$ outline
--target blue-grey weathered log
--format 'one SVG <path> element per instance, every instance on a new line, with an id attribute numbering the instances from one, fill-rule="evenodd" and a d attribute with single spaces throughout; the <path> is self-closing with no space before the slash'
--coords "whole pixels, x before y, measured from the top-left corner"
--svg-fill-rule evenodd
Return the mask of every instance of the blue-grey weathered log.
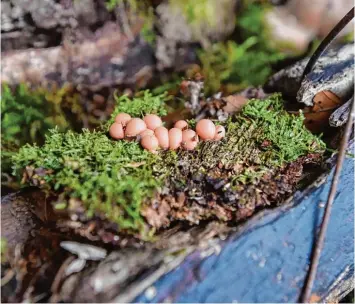
<path id="1" fill-rule="evenodd" d="M 205 259 L 201 257 L 201 251 L 197 250 L 187 257 L 179 267 L 164 276 L 142 295 L 136 298 L 135 302 L 217 302 L 297 302 L 300 295 L 309 264 L 311 252 L 316 230 L 320 223 L 331 182 L 332 173 L 322 177 L 314 184 L 302 192 L 297 193 L 288 203 L 276 209 L 264 211 L 255 217 L 226 241 L 221 244 L 223 250 L 217 255 L 213 254 Z M 341 181 L 338 188 L 324 247 L 313 291 L 315 298 L 319 297 L 319 300 L 335 300 L 351 289 L 354 276 L 354 203 L 354 164 L 353 159 L 347 157 L 341 176 Z"/>

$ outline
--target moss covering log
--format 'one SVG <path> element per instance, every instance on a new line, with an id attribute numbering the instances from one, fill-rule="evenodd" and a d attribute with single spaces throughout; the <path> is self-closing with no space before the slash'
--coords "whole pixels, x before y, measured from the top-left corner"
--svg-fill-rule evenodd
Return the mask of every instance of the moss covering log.
<path id="1" fill-rule="evenodd" d="M 304 128 L 302 115 L 294 116 L 287 114 L 282 107 L 282 101 L 278 95 L 274 95 L 264 100 L 251 100 L 241 112 L 229 118 L 224 124 L 227 130 L 226 138 L 219 142 L 209 141 L 200 143 L 196 151 L 161 151 L 156 155 L 143 150 L 137 142 L 127 141 L 114 141 L 107 135 L 107 126 L 92 132 L 87 130 L 77 133 L 70 131 L 62 134 L 58 129 L 52 130 L 43 146 L 25 145 L 13 159 L 16 173 L 23 176 L 23 181 L 56 192 L 59 196 L 53 207 L 76 215 L 78 219 L 83 222 L 93 219 L 107 220 L 112 223 L 117 231 L 138 234 L 144 238 L 151 229 L 169 225 L 172 221 L 181 220 L 196 224 L 201 220 L 218 218 L 224 221 L 239 220 L 253 213 L 258 206 L 263 207 L 279 202 L 292 192 L 301 176 L 303 163 L 319 161 L 325 149 L 324 143 Z M 131 100 L 125 97 L 118 100 L 117 109 L 133 109 L 130 114 L 165 113 L 164 95 L 155 96 L 147 92 L 142 97 Z"/>

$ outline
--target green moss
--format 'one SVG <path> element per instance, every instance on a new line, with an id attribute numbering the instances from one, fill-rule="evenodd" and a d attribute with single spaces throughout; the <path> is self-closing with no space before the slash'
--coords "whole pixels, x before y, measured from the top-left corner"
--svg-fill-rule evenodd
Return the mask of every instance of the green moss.
<path id="1" fill-rule="evenodd" d="M 0 240 L 0 248 L 1 260 L 1 264 L 6 263 L 7 259 L 6 257 L 7 249 L 7 240 L 3 237 L 1 237 Z"/>
<path id="2" fill-rule="evenodd" d="M 274 95 L 273 97 L 261 102 L 252 99 L 243 109 L 242 113 L 250 120 L 251 126 L 257 126 L 262 129 L 262 133 L 256 137 L 256 141 L 259 145 L 266 141 L 272 143 L 265 151 L 265 158 L 262 162 L 272 165 L 280 166 L 287 162 L 291 162 L 303 155 L 310 153 L 320 153 L 324 151 L 326 146 L 318 137 L 316 137 L 306 129 L 303 122 L 304 118 L 302 112 L 297 116 L 287 114 L 283 109 L 283 103 L 279 95 Z"/>
<path id="3" fill-rule="evenodd" d="M 177 7 L 181 10 L 187 21 L 191 26 L 199 26 L 203 22 L 207 22 L 211 26 L 217 25 L 215 20 L 216 20 L 215 16 L 216 12 L 215 9 L 216 7 L 212 0 L 180 0 L 178 1 L 170 1 L 171 7 Z"/>
<path id="4" fill-rule="evenodd" d="M 263 50 L 258 47 L 258 38 L 254 36 L 249 38 L 239 45 L 233 41 L 228 41 L 225 43 L 219 43 L 212 45 L 210 49 L 199 51 L 198 55 L 201 62 L 202 69 L 202 73 L 205 77 L 205 94 L 210 95 L 218 91 L 223 83 L 225 85 L 230 85 L 234 84 L 234 89 L 239 90 L 251 85 L 255 86 L 263 84 L 272 71 L 271 67 L 271 63 L 276 62 L 284 57 L 279 53 L 273 53 Z"/>
<path id="5" fill-rule="evenodd" d="M 156 114 L 160 116 L 163 116 L 167 114 L 166 103 L 169 99 L 168 94 L 164 92 L 164 93 L 156 95 L 152 93 L 148 90 L 144 90 L 146 91 L 136 93 L 136 96 L 131 99 L 126 95 L 119 96 L 115 95 L 114 97 L 116 105 L 115 109 L 112 114 L 110 120 L 105 125 L 106 131 L 113 122 L 115 117 L 119 113 L 123 112 L 129 114 L 133 117 L 142 117 L 146 114 Z"/>
<path id="6" fill-rule="evenodd" d="M 44 106 L 46 102 L 44 93 L 38 91 L 32 92 L 25 84 L 20 84 L 13 93 L 7 84 L 2 86 L 2 105 L 1 103 L 2 117 L 1 122 L 3 131 L 2 136 L 3 140 L 8 141 L 20 146 L 28 142 L 43 142 L 44 136 L 43 131 L 58 125 L 62 129 L 68 128 L 68 123 L 62 110 L 59 103 L 55 102 L 49 106 Z"/>
<path id="7" fill-rule="evenodd" d="M 165 105 L 167 94 L 154 95 L 147 90 L 130 99 L 126 96 L 115 97 L 117 104 L 110 121 L 100 130 L 93 132 L 84 129 L 82 133 L 71 132 L 61 133 L 58 128 L 50 131 L 45 143 L 42 147 L 27 145 L 20 149 L 19 153 L 13 158 L 15 165 L 15 173 L 21 176 L 21 169 L 30 166 L 37 168 L 43 168 L 51 173 L 45 175 L 44 180 L 49 188 L 62 192 L 62 199 L 55 208 L 63 209 L 67 207 L 70 198 L 76 198 L 83 202 L 89 218 L 99 212 L 112 221 L 118 224 L 121 230 L 143 231 L 143 221 L 139 211 L 142 202 L 153 194 L 153 190 L 160 186 L 163 176 L 163 172 L 153 171 L 154 164 L 161 158 L 142 149 L 137 142 L 113 141 L 107 136 L 106 131 L 117 113 L 124 112 L 136 117 L 141 117 L 148 113 L 154 113 L 160 115 L 166 114 Z"/>
<path id="8" fill-rule="evenodd" d="M 140 214 L 140 208 L 144 200 L 151 196 L 154 190 L 161 185 L 163 176 L 153 173 L 154 164 L 161 159 L 157 156 L 141 149 L 139 142 L 113 141 L 102 131 L 98 132 L 91 132 L 85 129 L 81 134 L 70 131 L 61 134 L 56 128 L 47 136 L 45 144 L 41 147 L 27 145 L 21 148 L 18 154 L 13 158 L 15 165 L 15 170 L 20 174 L 22 168 L 29 166 L 36 168 L 45 168 L 46 172 L 50 172 L 43 177 L 45 184 L 54 190 L 60 191 L 62 195 L 60 203 L 63 208 L 63 203 L 68 204 L 70 198 L 78 199 L 83 203 L 89 217 L 95 214 L 101 214 L 106 218 L 118 224 L 120 230 L 128 230 L 135 231 L 143 229 L 143 220 Z"/>
<path id="9" fill-rule="evenodd" d="M 205 77 L 205 94 L 210 95 L 218 91 L 223 84 L 230 91 L 237 91 L 249 86 L 255 86 L 263 84 L 272 72 L 272 64 L 286 57 L 281 53 L 270 45 L 266 28 L 263 21 L 263 15 L 268 8 L 268 5 L 259 5 L 249 4 L 237 20 L 237 24 L 238 30 L 242 38 L 242 42 L 238 43 L 231 40 L 214 44 L 208 49 L 199 51 L 198 56 L 201 62 L 201 72 Z"/>
<path id="10" fill-rule="evenodd" d="M 12 90 L 8 85 L 2 84 L 1 122 L 2 132 L 1 136 L 2 164 L 2 172 L 10 172 L 11 163 L 10 158 L 18 149 L 18 148 L 26 143 L 43 143 L 45 135 L 48 130 L 56 126 L 62 131 L 75 126 L 69 122 L 68 116 L 75 117 L 77 122 L 83 110 L 80 104 L 78 95 L 72 92 L 70 88 L 66 86 L 58 89 L 54 87 L 49 89 L 43 88 L 30 89 L 27 85 L 21 84 Z"/>
<path id="11" fill-rule="evenodd" d="M 248 1 L 244 5 L 244 9 L 242 13 L 237 18 L 237 26 L 242 29 L 242 34 L 245 39 L 251 36 L 256 36 L 260 37 L 267 38 L 267 32 L 265 32 L 264 15 L 267 10 L 271 7 L 269 4 L 262 4 L 248 3 Z M 264 48 L 269 48 L 268 41 L 259 41 L 264 44 Z"/>
<path id="12" fill-rule="evenodd" d="M 107 0 L 105 3 L 107 10 L 111 11 L 123 0 Z"/>
<path id="13" fill-rule="evenodd" d="M 226 137 L 220 142 L 209 141 L 200 143 L 196 153 L 181 151 L 178 156 L 184 163 L 189 164 L 189 173 L 182 171 L 172 163 L 174 179 L 180 180 L 187 176 L 192 176 L 197 173 L 207 174 L 216 168 L 221 166 L 227 170 L 233 170 L 237 173 L 231 176 L 230 180 L 233 185 L 252 183 L 268 172 L 282 166 L 310 153 L 324 153 L 325 145 L 320 139 L 309 132 L 303 125 L 304 116 L 289 115 L 282 107 L 283 103 L 279 95 L 274 95 L 264 101 L 252 100 L 243 108 L 242 112 L 229 119 L 226 124 Z"/>
<path id="14" fill-rule="evenodd" d="M 239 114 L 230 118 L 225 124 L 227 131 L 226 138 L 219 142 L 209 141 L 200 143 L 196 151 L 162 151 L 158 154 L 153 154 L 143 150 L 137 142 L 113 141 L 104 130 L 91 132 L 85 129 L 82 133 L 67 132 L 62 134 L 56 129 L 51 131 L 42 147 L 27 145 L 21 148 L 18 154 L 13 158 L 16 172 L 20 177 L 25 167 L 40 168 L 44 176 L 32 176 L 27 182 L 37 179 L 45 181 L 41 185 L 61 193 L 56 209 L 70 208 L 71 199 L 79 200 L 84 206 L 88 216 L 100 215 L 117 224 L 120 230 L 134 233 L 139 232 L 143 234 L 145 230 L 145 222 L 140 212 L 143 204 L 152 197 L 157 190 L 169 180 L 173 179 L 175 184 L 184 185 L 189 175 L 181 171 L 181 163 L 186 163 L 190 173 L 199 172 L 205 173 L 218 168 L 222 164 L 224 168 L 234 168 L 240 164 L 241 170 L 229 177 L 233 185 L 240 183 L 251 183 L 276 166 L 281 166 L 309 153 L 322 153 L 325 147 L 322 141 L 307 131 L 303 125 L 303 117 L 289 115 L 282 108 L 282 101 L 277 94 L 266 100 L 251 100 Z M 128 111 L 132 114 L 143 115 L 152 111 L 156 113 L 164 113 L 164 94 L 154 98 L 147 90 L 141 98 L 131 99 L 120 97 L 115 112 Z M 146 102 L 148 98 L 153 98 L 153 104 Z M 269 144 L 264 147 L 265 140 Z"/>

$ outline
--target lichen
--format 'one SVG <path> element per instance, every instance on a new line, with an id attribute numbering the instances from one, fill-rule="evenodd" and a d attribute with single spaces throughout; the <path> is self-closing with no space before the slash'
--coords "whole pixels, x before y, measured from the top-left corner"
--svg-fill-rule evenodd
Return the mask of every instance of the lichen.
<path id="1" fill-rule="evenodd" d="M 119 231 L 144 234 L 147 226 L 142 212 L 142 206 L 149 205 L 150 200 L 166 185 L 176 189 L 184 188 L 189 182 L 193 175 L 200 174 L 208 175 L 220 173 L 219 177 L 230 181 L 236 191 L 241 184 L 252 184 L 276 167 L 281 167 L 311 153 L 322 154 L 325 147 L 323 142 L 304 128 L 302 115 L 294 116 L 287 114 L 282 108 L 282 100 L 277 94 L 265 100 L 252 100 L 245 107 L 242 112 L 230 118 L 225 124 L 227 131 L 226 138 L 219 142 L 212 141 L 200 142 L 197 151 L 161 151 L 156 155 L 143 150 L 137 142 L 112 140 L 105 129 L 90 132 L 86 129 L 81 133 L 72 132 L 60 133 L 58 129 L 52 130 L 43 146 L 29 145 L 22 147 L 17 155 L 13 158 L 15 171 L 19 175 L 23 174 L 25 183 L 33 183 L 61 193 L 57 202 L 59 209 L 71 209 L 73 202 L 79 201 L 85 209 L 87 218 L 98 216 L 116 224 Z M 152 111 L 159 114 L 165 113 L 164 106 L 164 95 L 154 96 L 146 91 L 141 98 L 120 97 L 114 113 L 127 110 L 133 115 L 143 115 Z"/>

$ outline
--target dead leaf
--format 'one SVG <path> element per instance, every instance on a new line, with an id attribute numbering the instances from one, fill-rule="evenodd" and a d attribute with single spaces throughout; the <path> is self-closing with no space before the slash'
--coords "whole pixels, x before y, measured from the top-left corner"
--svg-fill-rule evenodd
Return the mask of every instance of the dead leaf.
<path id="1" fill-rule="evenodd" d="M 320 92 L 315 95 L 314 100 L 314 105 L 312 109 L 313 112 L 325 111 L 329 111 L 333 110 L 341 105 L 342 103 L 339 97 L 330 91 L 325 90 Z"/>
<path id="2" fill-rule="evenodd" d="M 305 121 L 304 120 L 305 125 L 310 131 L 314 133 L 318 133 L 323 132 L 325 128 L 329 127 L 329 118 L 333 111 L 341 105 L 342 103 L 341 99 L 336 95 L 330 91 L 323 91 L 316 94 L 314 98 L 314 103 L 313 107 L 307 107 L 304 109 Z"/>
<path id="3" fill-rule="evenodd" d="M 248 101 L 248 99 L 241 95 L 229 95 L 229 96 L 222 98 L 226 103 L 226 104 L 223 109 L 226 112 L 231 114 L 234 113 L 239 112 Z"/>
<path id="4" fill-rule="evenodd" d="M 149 224 L 150 225 L 156 228 L 160 228 L 165 226 L 170 223 L 169 222 L 168 215 L 171 209 L 169 205 L 165 199 L 162 200 L 162 201 L 158 203 L 160 205 L 156 206 L 152 206 L 155 204 L 150 205 L 143 209 L 141 213 L 146 219 Z"/>

